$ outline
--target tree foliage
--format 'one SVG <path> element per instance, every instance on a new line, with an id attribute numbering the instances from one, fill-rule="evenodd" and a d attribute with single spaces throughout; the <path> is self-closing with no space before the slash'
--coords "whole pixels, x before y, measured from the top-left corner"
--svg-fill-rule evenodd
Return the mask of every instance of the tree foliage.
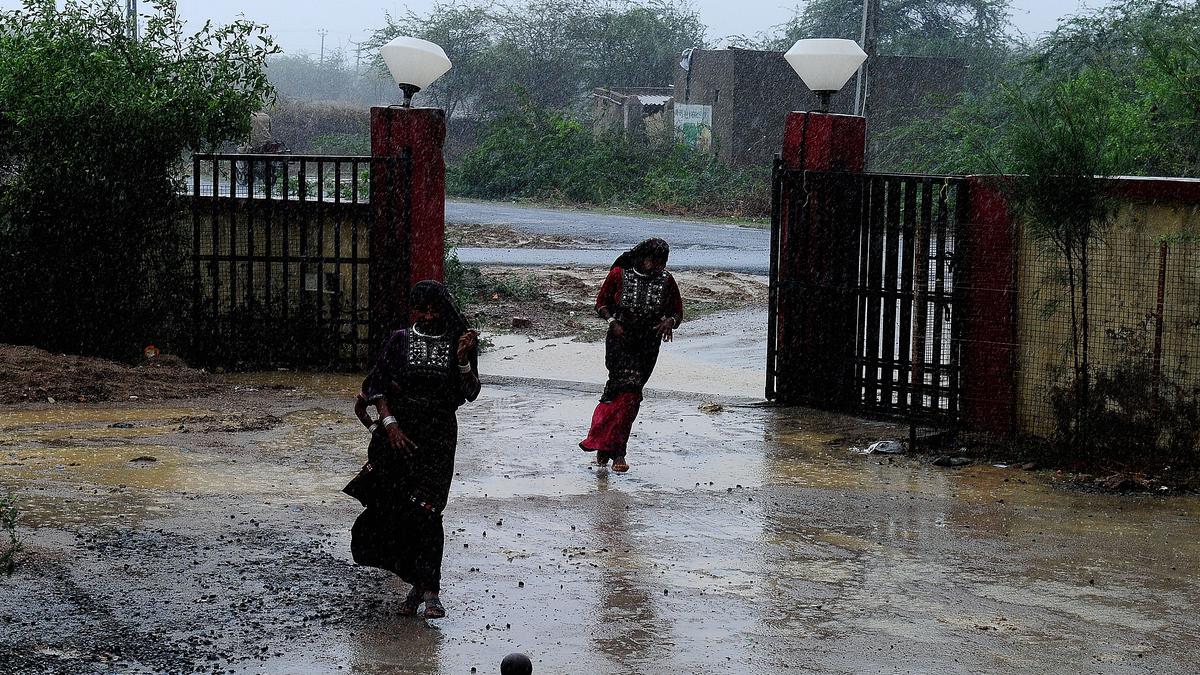
<path id="1" fill-rule="evenodd" d="M 331 50 L 322 60 L 305 53 L 274 56 L 267 61 L 267 73 L 269 81 L 280 97 L 312 101 L 343 101 L 365 106 L 393 101 L 394 85 L 390 78 L 381 77 L 381 73 L 371 68 L 372 58 L 360 58 L 358 53 L 352 61 L 349 54 L 341 50 Z"/>
<path id="2" fill-rule="evenodd" d="M 1013 45 L 1009 0 L 881 0 L 879 20 L 876 28 L 878 53 L 891 55 L 965 57 L 990 52 L 1004 52 Z M 842 38 L 860 41 L 862 36 L 863 0 L 812 0 L 797 8 L 793 17 L 770 32 L 749 38 L 737 36 L 735 42 L 764 49 L 786 50 L 799 38 Z"/>
<path id="3" fill-rule="evenodd" d="M 544 107 L 571 107 L 595 86 L 665 86 L 673 82 L 673 69 L 683 48 L 704 46 L 705 28 L 692 6 L 676 0 L 652 0 L 641 4 L 627 0 L 527 0 L 509 3 L 489 2 L 485 0 L 450 0 L 437 3 L 425 14 L 409 10 L 400 15 L 390 15 L 367 44 L 373 49 L 402 34 L 427 39 L 444 47 L 455 67 L 422 94 L 452 116 L 461 111 L 479 113 L 518 108 L 527 100 Z"/>
<path id="4" fill-rule="evenodd" d="M 1095 114 L 1114 113 L 1125 127 L 1121 134 L 1126 174 L 1200 176 L 1200 5 L 1162 0 L 1136 0 L 1067 18 L 1034 48 L 998 68 L 992 86 L 962 94 L 945 115 L 932 123 L 922 120 L 892 131 L 889 143 L 894 149 L 880 168 L 904 171 L 958 173 L 1009 173 L 1021 170 L 1012 153 L 1011 125 L 1022 116 L 1011 92 L 1020 91 L 1033 98 L 1075 81 L 1105 81 L 1114 101 L 1099 101 Z"/>
<path id="5" fill-rule="evenodd" d="M 8 299 L 6 320 L 0 326 L 0 341 L 37 344 L 49 349 L 114 357 L 133 357 L 147 342 L 169 340 L 162 328 L 187 310 L 179 283 L 178 165 L 185 150 L 208 147 L 249 134 L 249 116 L 271 96 L 263 64 L 276 48 L 262 26 L 243 21 L 186 32 L 173 0 L 150 0 L 142 36 L 136 41 L 128 34 L 125 14 L 115 3 L 102 0 L 70 0 L 59 10 L 53 0 L 26 0 L 22 9 L 0 12 L 0 108 L 6 121 L 0 151 L 4 169 L 0 202 L 0 296 Z"/>
<path id="6" fill-rule="evenodd" d="M 623 207 L 634 206 L 670 213 L 733 216 L 763 216 L 769 212 L 769 179 L 766 168 L 736 169 L 724 166 L 711 155 L 663 140 L 647 143 L 617 134 L 596 135 L 591 126 L 564 112 L 545 110 L 527 101 L 523 107 L 509 111 L 491 121 L 481 136 L 479 146 L 464 156 L 448 177 L 448 191 L 465 197 L 550 200 Z"/>

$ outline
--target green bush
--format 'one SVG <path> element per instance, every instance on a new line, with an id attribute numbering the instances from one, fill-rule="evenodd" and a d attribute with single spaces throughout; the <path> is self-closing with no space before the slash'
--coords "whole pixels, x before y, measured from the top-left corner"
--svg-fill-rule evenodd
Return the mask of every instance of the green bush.
<path id="1" fill-rule="evenodd" d="M 370 112 L 367 106 L 337 101 L 308 101 L 281 97 L 266 111 L 271 117 L 271 129 L 272 139 L 283 144 L 288 149 L 296 153 L 333 154 L 369 154 L 370 144 Z"/>
<path id="2" fill-rule="evenodd" d="M 1196 467 L 1200 452 L 1196 445 L 1200 437 L 1200 392 L 1182 386 L 1165 376 L 1155 380 L 1149 363 L 1142 359 L 1126 359 L 1111 368 L 1099 370 L 1091 375 L 1089 391 L 1083 397 L 1075 383 L 1053 388 L 1051 397 L 1057 420 L 1056 442 L 1059 447 L 1071 453 L 1070 459 L 1093 465 L 1139 471 L 1160 471 L 1168 467 Z"/>
<path id="3" fill-rule="evenodd" d="M 734 169 L 721 164 L 713 156 L 671 143 L 627 137 L 616 133 L 595 133 L 591 126 L 562 112 L 548 111 L 528 105 L 498 118 L 484 130 L 477 146 L 448 170 L 447 189 L 452 195 L 491 199 L 531 199 L 595 205 L 645 208 L 666 213 L 741 216 L 763 216 L 769 213 L 769 170 L 765 167 Z"/>
<path id="4" fill-rule="evenodd" d="M 173 0 L 150 0 L 143 33 L 137 40 L 128 35 L 126 17 L 117 4 L 103 0 L 72 0 L 59 10 L 53 0 L 26 0 L 22 10 L 0 11 L 0 207 L 0 297 L 5 298 L 5 318 L 0 324 L 0 342 L 36 345 L 50 350 L 129 359 L 136 358 L 147 343 L 177 348 L 190 293 L 182 265 L 186 243 L 180 240 L 177 168 L 184 153 L 248 135 L 251 115 L 271 94 L 262 67 L 274 48 L 263 27 L 240 19 L 229 26 L 207 25 L 198 32 L 184 29 Z"/>

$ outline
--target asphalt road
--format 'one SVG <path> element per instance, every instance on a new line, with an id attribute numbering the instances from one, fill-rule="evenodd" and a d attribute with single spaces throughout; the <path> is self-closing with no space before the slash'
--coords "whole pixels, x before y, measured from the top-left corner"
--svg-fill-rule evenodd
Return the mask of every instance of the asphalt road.
<path id="1" fill-rule="evenodd" d="M 768 229 L 710 222 L 631 215 L 620 215 L 603 212 L 544 208 L 493 202 L 470 202 L 446 200 L 446 223 L 503 225 L 522 231 L 546 235 L 581 236 L 612 244 L 611 248 L 625 248 L 649 237 L 661 237 L 668 240 L 675 249 L 753 251 L 767 252 L 770 246 Z"/>
<path id="2" fill-rule="evenodd" d="M 672 253 L 670 266 L 677 269 L 717 269 L 745 273 L 766 275 L 769 271 L 770 230 L 758 227 L 745 227 L 734 224 L 634 215 L 619 215 L 606 212 L 535 207 L 507 203 L 446 200 L 446 223 L 502 226 L 533 234 L 576 237 L 597 242 L 597 247 L 588 249 L 535 249 L 459 248 L 459 259 L 468 264 L 533 266 L 550 265 L 607 265 L 622 251 L 649 237 L 661 237 L 671 243 Z M 211 180 L 201 179 L 201 194 L 212 194 Z M 229 186 L 224 181 L 218 188 L 220 194 L 229 195 Z M 243 187 L 239 187 L 239 196 L 245 196 Z"/>
<path id="3" fill-rule="evenodd" d="M 503 226 L 531 234 L 580 237 L 599 242 L 601 248 L 585 249 L 528 249 L 462 248 L 458 250 L 459 259 L 468 264 L 539 265 L 578 265 L 601 266 L 609 264 L 620 252 L 649 237 L 660 237 L 668 241 L 672 248 L 670 266 L 677 269 L 718 269 L 744 273 L 766 275 L 769 271 L 770 232 L 765 229 L 727 224 L 590 211 L 543 208 L 492 202 L 465 202 L 447 200 L 446 207 L 446 223 Z"/>

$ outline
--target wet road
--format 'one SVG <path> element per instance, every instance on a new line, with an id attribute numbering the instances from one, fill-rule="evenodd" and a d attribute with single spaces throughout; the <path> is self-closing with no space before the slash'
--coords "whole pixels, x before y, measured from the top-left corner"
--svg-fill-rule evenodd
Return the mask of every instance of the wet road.
<path id="1" fill-rule="evenodd" d="M 660 217 L 633 215 L 620 215 L 597 211 L 543 208 L 495 202 L 474 202 L 446 200 L 446 223 L 500 225 L 535 234 L 559 236 L 583 236 L 612 245 L 613 249 L 624 249 L 649 237 L 661 237 L 667 239 L 675 249 L 746 251 L 761 251 L 765 257 L 770 248 L 769 230 L 765 228 Z"/>
<path id="2" fill-rule="evenodd" d="M 531 249 L 457 248 L 461 261 L 467 264 L 529 266 L 560 265 L 605 266 L 631 246 L 649 237 L 662 237 L 671 244 L 671 267 L 677 269 L 714 269 L 764 275 L 769 273 L 770 230 L 736 225 L 643 216 L 619 215 L 593 211 L 542 208 L 490 202 L 466 202 L 446 200 L 446 222 L 485 225 L 498 225 L 536 235 L 579 237 L 598 242 L 598 247 L 591 249 Z"/>
<path id="3" fill-rule="evenodd" d="M 456 248 L 461 263 L 475 265 L 534 266 L 575 266 L 604 267 L 610 265 L 625 249 L 594 249 L 582 250 L 564 249 Z M 711 249 L 681 249 L 672 245 L 670 256 L 670 268 L 678 270 L 684 269 L 699 270 L 721 270 L 766 276 L 770 272 L 768 251 L 715 250 Z"/>
<path id="4" fill-rule="evenodd" d="M 1200 654 L 1200 589 L 1195 582 L 1200 550 L 1200 499 L 1080 494 L 1052 486 L 1043 475 L 988 466 L 941 470 L 914 459 L 883 460 L 849 455 L 850 437 L 881 438 L 898 432 L 885 426 L 801 410 L 732 407 L 714 414 L 698 411 L 696 398 L 654 395 L 644 402 L 631 445 L 632 472 L 622 476 L 591 468 L 575 446 L 596 401 L 596 391 L 578 387 L 493 385 L 460 412 L 460 445 L 449 509 L 443 595 L 450 616 L 431 623 L 394 614 L 406 587 L 350 561 L 348 529 L 360 508 L 338 491 L 363 460 L 365 432 L 349 419 L 354 377 L 275 374 L 242 376 L 243 389 L 227 396 L 182 402 L 0 409 L 0 485 L 15 494 L 23 511 L 21 533 L 31 553 L 15 577 L 0 580 L 0 671 L 9 672 L 156 672 L 221 669 L 234 672 L 495 673 L 504 654 L 518 650 L 533 655 L 536 673 L 1015 672 L 1068 673 L 1191 673 Z"/>
<path id="5" fill-rule="evenodd" d="M 770 231 L 760 227 L 635 215 L 621 215 L 598 211 L 545 208 L 503 203 L 446 200 L 446 223 L 502 226 L 530 234 L 584 238 L 596 242 L 597 247 L 590 249 L 535 249 L 457 248 L 460 260 L 466 264 L 531 266 L 540 265 L 576 265 L 605 266 L 626 249 L 646 238 L 655 236 L 665 238 L 672 246 L 671 266 L 677 269 L 716 269 L 764 275 L 769 272 Z M 201 195 L 211 195 L 213 188 L 210 180 L 201 179 Z M 230 195 L 228 180 L 218 186 L 218 194 Z M 246 186 L 237 186 L 237 196 L 247 196 Z"/>

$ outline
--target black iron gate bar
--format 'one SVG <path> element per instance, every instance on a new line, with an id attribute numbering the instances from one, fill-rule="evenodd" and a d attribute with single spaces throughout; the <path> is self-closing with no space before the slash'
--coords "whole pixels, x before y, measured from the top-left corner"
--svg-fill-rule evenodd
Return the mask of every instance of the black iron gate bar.
<path id="1" fill-rule="evenodd" d="M 868 412 L 909 417 L 956 418 L 958 410 L 958 326 L 952 310 L 956 296 L 953 271 L 954 229 L 963 219 L 965 182 L 960 178 L 891 174 L 840 174 L 788 170 L 777 158 L 773 172 L 770 312 L 768 322 L 768 397 L 787 401 L 797 391 L 803 391 L 801 370 L 812 368 L 780 353 L 781 341 L 794 345 L 796 336 L 789 336 L 778 321 L 790 311 L 816 310 L 801 297 L 814 290 L 789 276 L 800 262 L 812 227 L 847 228 L 856 235 L 858 262 L 853 284 L 856 310 L 853 357 L 841 367 L 853 369 L 853 406 Z M 818 295 L 838 291 L 826 287 Z M 786 212 L 788 228 L 781 227 Z"/>
<path id="2" fill-rule="evenodd" d="M 858 289 L 860 318 L 855 363 L 863 407 L 885 414 L 956 418 L 958 411 L 958 327 L 953 310 L 957 295 L 953 276 L 954 230 L 962 218 L 956 210 L 965 206 L 965 182 L 959 178 L 871 174 L 863 176 L 867 217 L 861 224 L 860 272 Z"/>
<path id="3" fill-rule="evenodd" d="M 370 316 L 365 303 L 360 301 L 360 275 L 366 271 L 370 252 L 360 251 L 361 226 L 371 222 L 369 199 L 360 188 L 359 167 L 371 167 L 371 157 L 345 156 L 252 154 L 198 154 L 193 157 L 192 203 L 193 231 L 194 319 L 201 321 L 206 289 L 212 292 L 211 320 L 227 343 L 236 344 L 241 327 L 235 315 L 246 309 L 286 328 L 298 314 L 327 329 L 333 339 L 332 366 L 359 368 L 367 351 Z M 350 316 L 343 317 L 341 279 L 344 267 L 350 267 Z M 209 213 L 211 228 L 209 249 L 205 252 L 202 240 L 201 213 Z M 316 163 L 316 200 L 309 196 L 309 163 Z M 333 195 L 325 194 L 326 165 L 333 165 Z M 343 224 L 350 224 L 350 256 L 343 255 Z M 350 192 L 344 200 L 344 164 L 350 166 Z M 332 226 L 332 255 L 325 252 L 326 225 Z M 326 294 L 326 273 L 331 266 L 336 289 Z M 261 299 L 255 283 L 256 265 L 262 267 Z M 210 288 L 203 288 L 202 262 L 208 265 Z M 293 225 L 298 226 L 298 251 L 292 252 Z M 201 173 L 211 167 L 212 183 L 204 186 Z M 295 191 L 291 187 L 291 166 L 298 163 Z M 222 165 L 229 167 L 227 187 L 221 180 Z M 222 242 L 222 216 L 226 222 L 227 242 Z M 298 289 L 291 282 L 293 268 L 298 271 Z M 272 284 L 282 279 L 278 298 Z M 222 294 L 222 270 L 228 286 Z M 228 309 L 222 309 L 223 295 L 228 297 Z M 245 234 L 239 233 L 239 222 L 245 222 Z M 239 279 L 239 267 L 244 269 L 244 279 Z M 255 250 L 261 240 L 265 251 Z M 264 228 L 260 238 L 256 226 Z M 276 224 L 283 234 L 277 237 Z M 315 289 L 315 298 L 306 293 Z M 239 174 L 245 183 L 239 187 Z"/>

